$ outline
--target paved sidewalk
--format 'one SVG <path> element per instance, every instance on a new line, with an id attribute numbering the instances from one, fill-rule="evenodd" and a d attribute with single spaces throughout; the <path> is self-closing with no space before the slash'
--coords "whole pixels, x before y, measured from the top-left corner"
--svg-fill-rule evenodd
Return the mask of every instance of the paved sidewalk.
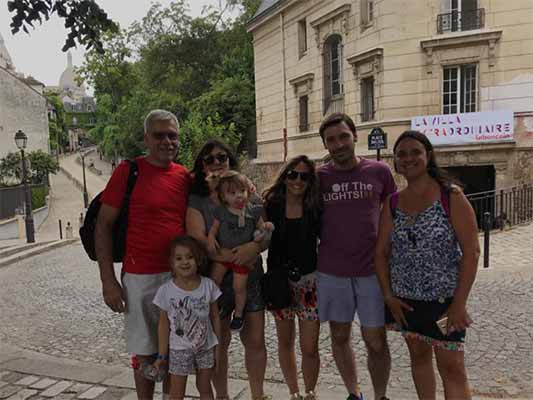
<path id="1" fill-rule="evenodd" d="M 98 158 L 97 153 L 92 153 L 85 159 L 86 163 L 86 178 L 87 190 L 90 198 L 89 201 L 105 188 L 109 175 L 105 174 L 101 175 L 97 175 L 91 172 L 88 168 L 88 166 L 92 159 Z M 83 182 L 83 173 L 82 166 L 75 159 L 80 156 L 76 153 L 67 156 L 60 159 L 60 166 L 62 170 L 79 184 L 81 191 Z"/>
<path id="2" fill-rule="evenodd" d="M 131 369 L 123 367 L 109 367 L 96 364 L 84 363 L 48 356 L 6 345 L 0 345 L 0 399 L 21 400 L 29 399 L 34 400 L 54 399 L 67 400 L 75 399 L 96 400 L 136 400 Z M 317 393 L 321 400 L 343 400 L 347 397 L 345 391 L 341 385 L 318 386 Z M 233 400 L 249 399 L 248 381 L 244 380 L 229 379 L 230 395 Z M 287 389 L 283 383 L 266 382 L 265 387 L 265 393 L 270 394 L 273 400 L 288 399 Z M 194 385 L 194 376 L 188 379 L 186 399 L 198 399 L 199 395 Z M 409 400 L 414 399 L 412 392 L 402 392 L 397 390 L 390 394 L 392 400 Z M 155 399 L 161 399 L 161 386 L 157 384 Z M 474 400 L 488 400 L 494 398 L 474 395 Z M 513 397 L 514 400 L 525 400 L 530 397 Z M 372 393 L 366 392 L 366 398 L 373 399 Z M 443 400 L 443 395 L 439 394 L 438 399 Z"/>
<path id="3" fill-rule="evenodd" d="M 69 366 L 72 362 L 82 363 L 88 371 L 109 368 L 126 379 L 131 375 L 127 368 L 128 356 L 123 350 L 122 317 L 112 313 L 103 305 L 96 266 L 86 258 L 78 243 L 47 253 L 45 257 L 37 257 L 19 262 L 0 270 L 0 334 L 1 342 L 24 350 L 16 351 L 17 356 L 31 350 L 24 362 L 6 361 L 4 350 L 0 349 L 0 371 L 46 378 L 85 382 L 90 375 L 70 377 L 51 373 L 52 365 L 43 368 L 43 354 L 53 356 L 59 370 L 74 371 Z M 469 304 L 474 323 L 467 336 L 466 363 L 475 398 L 533 399 L 533 317 L 533 298 L 530 294 L 533 287 L 533 269 L 531 253 L 533 246 L 533 224 L 492 235 L 491 269 L 480 270 Z M 409 369 L 409 360 L 404 341 L 396 334 L 388 334 L 393 359 L 389 395 L 393 399 L 412 399 L 416 397 Z M 319 382 L 322 399 L 345 399 L 342 384 L 331 355 L 329 329 L 323 325 L 320 337 L 321 372 Z M 287 393 L 277 359 L 277 345 L 272 317 L 266 314 L 266 339 L 268 358 L 266 376 L 268 392 L 276 394 L 275 399 L 285 399 Z M 248 399 L 247 386 L 242 347 L 238 340 L 233 340 L 230 349 L 230 371 L 232 393 L 242 399 Z M 356 349 L 361 383 L 367 397 L 371 399 L 369 375 L 366 369 L 366 352 L 355 323 L 353 343 Z M 120 391 L 125 387 L 108 383 L 106 391 L 97 399 L 112 399 L 132 394 Z M 6 375 L 0 381 L 12 383 L 19 375 Z M 57 398 L 74 398 L 78 395 L 72 392 L 69 396 Z M 93 384 L 103 385 L 104 380 Z"/>
<path id="4" fill-rule="evenodd" d="M 62 223 L 63 237 L 64 239 L 66 234 L 65 229 L 69 221 L 73 228 L 74 236 L 78 237 L 79 221 L 80 213 L 84 212 L 83 197 L 82 193 L 63 172 L 59 171 L 58 173 L 50 177 L 51 190 L 49 195 L 51 196 L 49 213 L 47 218 L 37 231 L 36 236 L 37 241 L 55 240 L 59 239 L 59 219 Z"/>

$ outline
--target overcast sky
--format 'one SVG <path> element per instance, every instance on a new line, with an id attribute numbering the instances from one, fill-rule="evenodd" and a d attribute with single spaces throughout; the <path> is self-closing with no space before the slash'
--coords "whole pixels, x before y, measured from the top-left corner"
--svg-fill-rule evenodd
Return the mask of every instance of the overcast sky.
<path id="1" fill-rule="evenodd" d="M 68 33 L 63 26 L 63 21 L 56 17 L 52 18 L 41 26 L 37 25 L 35 30 L 30 30 L 30 36 L 21 31 L 13 36 L 10 30 L 11 15 L 7 10 L 7 0 L 0 0 L 0 33 L 4 39 L 7 48 L 17 71 L 33 77 L 47 85 L 58 85 L 60 75 L 66 67 L 67 55 L 61 51 Z M 126 27 L 136 20 L 140 20 L 147 12 L 152 2 L 148 0 L 95 0 L 105 10 L 112 19 L 120 23 L 121 27 Z M 220 0 L 189 0 L 190 14 L 194 16 L 200 15 L 204 6 L 209 5 L 218 5 Z M 81 65 L 83 58 L 83 48 L 69 50 L 73 53 L 73 62 L 75 66 Z M 172 0 L 159 0 L 164 5 L 168 5 Z"/>

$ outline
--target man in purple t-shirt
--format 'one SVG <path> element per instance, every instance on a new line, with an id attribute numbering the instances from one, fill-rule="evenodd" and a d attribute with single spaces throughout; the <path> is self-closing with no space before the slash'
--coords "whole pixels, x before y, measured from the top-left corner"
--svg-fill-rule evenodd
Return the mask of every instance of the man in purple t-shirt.
<path id="1" fill-rule="evenodd" d="M 324 208 L 318 258 L 317 284 L 319 317 L 322 323 L 329 320 L 333 354 L 339 372 L 349 393 L 348 400 L 359 400 L 363 398 L 358 386 L 354 353 L 351 344 L 351 330 L 356 310 L 360 321 L 362 335 L 368 351 L 368 365 L 376 399 L 385 399 L 390 367 L 390 358 L 384 326 L 384 304 L 382 294 L 375 274 L 373 261 L 381 208 L 388 195 L 394 192 L 396 188 L 390 169 L 386 164 L 357 157 L 354 152 L 357 135 L 354 123 L 347 114 L 335 113 L 322 122 L 319 132 L 325 146 L 331 157 L 331 161 L 322 166 L 318 171 L 320 182 L 320 193 Z"/>

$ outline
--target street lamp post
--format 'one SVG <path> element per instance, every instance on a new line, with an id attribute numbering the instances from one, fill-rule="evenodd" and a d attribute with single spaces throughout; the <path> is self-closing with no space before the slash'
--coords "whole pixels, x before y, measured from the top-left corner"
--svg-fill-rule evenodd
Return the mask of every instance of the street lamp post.
<path id="1" fill-rule="evenodd" d="M 83 190 L 84 208 L 87 209 L 89 204 L 86 180 L 85 163 L 85 155 L 82 150 L 81 147 L 79 151 L 82 163 L 83 179 Z"/>
<path id="2" fill-rule="evenodd" d="M 32 209 L 31 189 L 28 182 L 28 174 L 26 161 L 24 149 L 26 148 L 28 138 L 22 130 L 18 130 L 15 135 L 15 142 L 18 148 L 21 152 L 22 168 L 23 180 L 25 199 L 25 224 L 27 243 L 35 243 L 35 238 L 34 223 Z"/>

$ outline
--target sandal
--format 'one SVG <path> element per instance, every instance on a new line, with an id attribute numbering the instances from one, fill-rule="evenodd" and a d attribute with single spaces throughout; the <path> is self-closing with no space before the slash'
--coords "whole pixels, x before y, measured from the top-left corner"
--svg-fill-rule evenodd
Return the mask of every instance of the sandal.
<path id="1" fill-rule="evenodd" d="M 311 390 L 311 391 L 306 392 L 304 399 L 305 400 L 318 400 L 318 399 L 314 391 Z"/>

